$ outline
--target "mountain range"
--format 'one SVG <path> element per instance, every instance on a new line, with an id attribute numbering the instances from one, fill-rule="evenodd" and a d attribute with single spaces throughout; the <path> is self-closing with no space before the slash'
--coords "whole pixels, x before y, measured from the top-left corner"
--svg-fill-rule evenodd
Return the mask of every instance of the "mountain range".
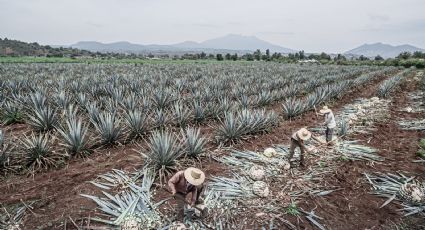
<path id="1" fill-rule="evenodd" d="M 358 56 L 362 55 L 368 57 L 375 57 L 379 55 L 384 58 L 393 58 L 403 52 L 408 52 L 412 53 L 416 51 L 418 51 L 425 52 L 425 49 L 423 49 L 410 45 L 405 44 L 405 45 L 394 46 L 392 45 L 381 43 L 375 43 L 371 44 L 365 44 L 353 49 L 346 52 L 344 53 Z"/>
<path id="2" fill-rule="evenodd" d="M 127 41 L 110 43 L 104 43 L 93 41 L 81 41 L 70 46 L 69 47 L 97 52 L 108 52 L 131 53 L 162 52 L 162 53 L 171 52 L 186 52 L 190 51 L 195 52 L 200 52 L 202 51 L 210 53 L 227 52 L 234 52 L 243 53 L 255 51 L 257 49 L 264 50 L 268 49 L 272 52 L 289 53 L 293 53 L 297 51 L 288 48 L 282 47 L 260 39 L 254 36 L 247 36 L 232 34 L 230 34 L 225 36 L 200 42 L 188 41 L 180 43 L 168 45 L 155 45 L 157 44 L 150 45 L 134 44 Z"/>

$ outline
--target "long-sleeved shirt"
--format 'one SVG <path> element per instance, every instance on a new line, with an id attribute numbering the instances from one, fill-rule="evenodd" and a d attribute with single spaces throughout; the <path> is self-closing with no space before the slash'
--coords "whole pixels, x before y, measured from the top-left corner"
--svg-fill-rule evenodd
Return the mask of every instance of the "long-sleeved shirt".
<path id="1" fill-rule="evenodd" d="M 332 129 L 336 127 L 336 123 L 334 115 L 332 112 L 329 112 L 324 115 L 325 120 L 324 124 L 329 128 Z"/>
<path id="2" fill-rule="evenodd" d="M 186 195 L 189 193 L 192 193 L 191 200 L 191 204 L 195 203 L 198 191 L 197 187 L 193 185 L 188 182 L 187 181 L 184 176 L 184 171 L 178 171 L 174 176 L 169 179 L 168 184 L 171 190 L 171 192 L 175 193 L 177 192 Z"/>
<path id="3" fill-rule="evenodd" d="M 292 139 L 293 139 L 298 142 L 299 147 L 305 151 L 306 149 L 305 144 L 304 146 L 304 141 L 299 138 L 297 134 L 297 132 L 294 132 L 292 135 Z"/>

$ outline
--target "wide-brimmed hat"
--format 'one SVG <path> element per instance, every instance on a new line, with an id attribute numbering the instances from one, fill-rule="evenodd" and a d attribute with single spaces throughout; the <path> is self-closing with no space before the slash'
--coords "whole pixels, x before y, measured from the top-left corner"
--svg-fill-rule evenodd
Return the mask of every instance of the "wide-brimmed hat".
<path id="1" fill-rule="evenodd" d="M 312 134 L 311 134 L 310 130 L 309 132 L 306 128 L 302 128 L 298 131 L 297 132 L 297 137 L 301 139 L 302 140 L 306 140 L 310 139 Z"/>
<path id="2" fill-rule="evenodd" d="M 187 181 L 191 184 L 195 186 L 201 185 L 204 181 L 205 180 L 205 176 L 204 172 L 199 169 L 192 167 L 188 167 L 184 172 L 184 176 Z"/>
<path id="3" fill-rule="evenodd" d="M 327 106 L 323 106 L 323 107 L 320 111 L 321 115 L 322 114 L 330 113 L 331 112 L 331 108 L 330 110 Z"/>

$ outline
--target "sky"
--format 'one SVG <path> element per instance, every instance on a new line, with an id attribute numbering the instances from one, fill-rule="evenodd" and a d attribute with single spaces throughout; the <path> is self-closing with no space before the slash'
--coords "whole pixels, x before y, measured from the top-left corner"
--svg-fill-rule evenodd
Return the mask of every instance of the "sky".
<path id="1" fill-rule="evenodd" d="M 409 44 L 425 49 L 425 0 L 255 0 L 120 0 L 0 0 L 0 37 L 52 45 L 69 45 L 81 41 L 95 41 L 106 42 L 127 41 L 140 44 L 172 44 L 189 40 L 198 42 L 230 34 L 238 34 L 257 37 L 280 46 L 308 52 L 323 52 L 341 53 L 366 43 L 382 42 L 394 45 Z"/>

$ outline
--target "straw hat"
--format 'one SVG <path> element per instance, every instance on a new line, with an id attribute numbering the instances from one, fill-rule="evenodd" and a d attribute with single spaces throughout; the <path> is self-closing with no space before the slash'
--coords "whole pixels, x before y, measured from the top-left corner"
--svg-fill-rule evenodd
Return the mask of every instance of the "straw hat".
<path id="1" fill-rule="evenodd" d="M 192 167 L 188 167 L 184 172 L 184 176 L 187 181 L 191 184 L 195 186 L 199 186 L 200 185 L 204 182 L 205 178 L 205 174 L 199 169 Z"/>
<path id="2" fill-rule="evenodd" d="M 312 135 L 310 131 L 309 131 L 305 128 L 301 128 L 298 132 L 297 130 L 297 134 L 296 134 L 298 138 L 300 138 L 302 140 L 306 140 L 310 139 L 311 135 Z"/>
<path id="3" fill-rule="evenodd" d="M 331 112 L 331 108 L 330 110 L 327 106 L 323 106 L 323 107 L 319 112 L 322 114 L 330 113 Z"/>

